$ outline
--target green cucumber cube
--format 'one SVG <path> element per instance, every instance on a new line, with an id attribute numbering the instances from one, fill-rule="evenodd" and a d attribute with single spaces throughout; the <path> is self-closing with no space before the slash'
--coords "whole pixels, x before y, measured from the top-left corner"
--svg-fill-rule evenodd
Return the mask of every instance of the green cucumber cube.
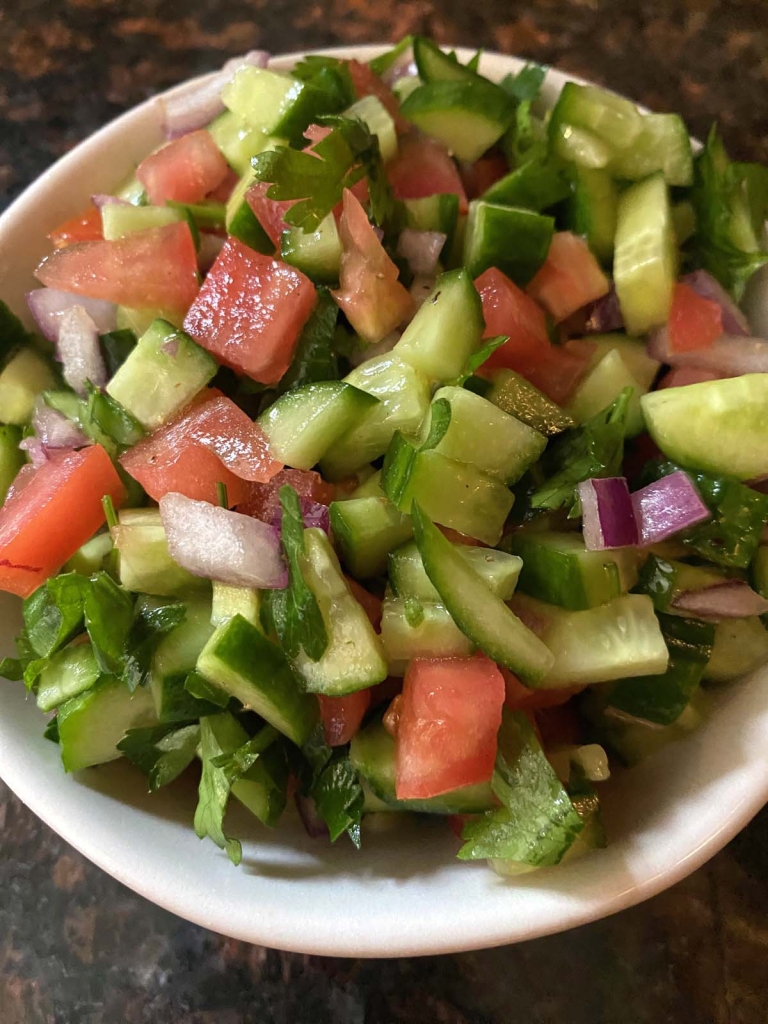
<path id="1" fill-rule="evenodd" d="M 334 216 L 331 212 L 321 222 L 315 231 L 306 233 L 300 227 L 294 227 L 283 232 L 281 238 L 281 259 L 304 273 L 315 283 L 330 285 L 338 282 L 342 250 L 341 241 Z"/>
<path id="2" fill-rule="evenodd" d="M 59 708 L 57 719 L 62 761 L 67 773 L 120 758 L 122 754 L 117 745 L 128 730 L 158 724 L 152 695 L 147 687 L 140 686 L 132 693 L 122 681 L 107 675 L 90 688 L 67 701 Z"/>
<path id="3" fill-rule="evenodd" d="M 252 171 L 249 166 L 233 190 L 227 203 L 225 214 L 225 222 L 227 233 L 257 251 L 266 254 L 270 254 L 275 250 L 272 242 L 245 198 L 246 193 L 255 182 Z"/>
<path id="4" fill-rule="evenodd" d="M 102 231 L 104 239 L 110 241 L 120 239 L 127 235 L 154 228 L 163 227 L 186 219 L 182 212 L 169 206 L 127 206 L 116 203 L 107 203 L 101 208 Z"/>
<path id="5" fill-rule="evenodd" d="M 511 370 L 503 369 L 494 373 L 492 387 L 484 394 L 488 400 L 505 412 L 513 416 L 546 437 L 551 437 L 576 425 L 573 418 L 563 409 L 546 396 L 519 374 Z"/>
<path id="6" fill-rule="evenodd" d="M 496 267 L 521 286 L 527 284 L 545 261 L 554 232 L 554 219 L 531 210 L 505 206 L 483 200 L 474 200 L 470 204 L 464 243 L 464 264 L 473 279 L 490 267 Z"/>
<path id="7" fill-rule="evenodd" d="M 22 433 L 20 427 L 15 425 L 0 424 L 0 506 L 5 500 L 9 489 L 19 471 L 26 461 L 26 456 L 18 447 L 22 439 Z"/>
<path id="8" fill-rule="evenodd" d="M 396 155 L 398 147 L 395 123 L 392 117 L 379 98 L 373 95 L 366 95 L 350 106 L 343 115 L 348 118 L 355 118 L 363 122 L 371 133 L 377 137 L 382 160 L 386 163 Z"/>
<path id="9" fill-rule="evenodd" d="M 421 609 L 422 617 L 415 625 L 409 622 L 404 598 L 389 598 L 384 601 L 382 612 L 381 638 L 390 676 L 404 676 L 408 664 L 413 658 L 468 657 L 475 647 L 472 642 L 458 627 L 445 607 L 438 603 L 425 603 Z"/>
<path id="10" fill-rule="evenodd" d="M 39 394 L 55 386 L 55 378 L 52 370 L 47 361 L 32 348 L 23 348 L 10 360 L 0 374 L 0 414 L 7 425 L 23 425 L 30 420 L 34 408 L 35 400 Z"/>
<path id="11" fill-rule="evenodd" d="M 401 599 L 411 598 L 417 601 L 439 603 L 440 595 L 428 577 L 417 545 L 412 542 L 404 544 L 389 555 L 388 576 L 394 594 Z M 522 560 L 515 555 L 489 548 L 455 544 L 455 549 L 486 583 L 491 591 L 506 602 L 513 595 L 522 566 Z"/>
<path id="12" fill-rule="evenodd" d="M 111 531 L 114 547 L 119 553 L 119 575 L 121 585 L 130 591 L 158 596 L 174 596 L 187 589 L 208 585 L 205 581 L 192 575 L 173 560 L 168 549 L 167 540 L 159 511 L 155 508 L 121 509 L 118 516 L 118 523 Z"/>
<path id="13" fill-rule="evenodd" d="M 188 675 L 195 670 L 198 658 L 214 630 L 211 620 L 211 597 L 207 595 L 189 595 L 185 601 L 186 610 L 185 619 L 161 640 L 152 656 L 150 675 L 150 687 L 158 720 L 162 723 L 195 719 L 211 710 L 207 702 L 196 699 L 185 688 L 184 684 Z"/>
<path id="14" fill-rule="evenodd" d="M 461 161 L 474 162 L 501 138 L 514 117 L 514 105 L 501 89 L 488 81 L 478 77 L 472 80 L 431 82 L 414 90 L 402 103 L 401 114 L 425 133 L 438 139 Z"/>
<path id="15" fill-rule="evenodd" d="M 377 576 L 386 570 L 388 553 L 412 537 L 413 529 L 410 517 L 400 512 L 383 496 L 353 497 L 344 501 L 333 502 L 330 506 L 331 527 L 343 561 L 352 576 L 360 580 Z"/>

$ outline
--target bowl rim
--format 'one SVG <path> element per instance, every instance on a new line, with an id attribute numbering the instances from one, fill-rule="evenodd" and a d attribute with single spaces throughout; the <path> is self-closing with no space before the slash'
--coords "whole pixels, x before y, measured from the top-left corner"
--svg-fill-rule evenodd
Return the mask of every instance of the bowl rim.
<path id="1" fill-rule="evenodd" d="M 165 885 L 159 875 L 150 883 L 122 853 L 119 843 L 99 845 L 99 830 L 83 831 L 79 823 L 62 817 L 56 804 L 28 780 L 22 764 L 0 744 L 0 777 L 41 820 L 88 859 L 134 891 L 167 910 L 205 928 L 246 941 L 292 951 L 329 955 L 364 957 L 422 955 L 463 951 L 521 941 L 563 931 L 610 915 L 641 902 L 683 879 L 717 852 L 753 817 L 768 799 L 768 771 L 761 776 L 753 771 L 748 791 L 728 804 L 717 826 L 692 848 L 683 844 L 670 864 L 626 885 L 615 887 L 609 897 L 567 901 L 549 909 L 536 921 L 520 925 L 479 908 L 475 920 L 463 920 L 461 935 L 450 929 L 440 932 L 428 922 L 412 922 L 405 928 L 390 920 L 374 935 L 340 936 L 337 926 L 309 928 L 296 913 L 270 919 L 260 916 L 247 926 L 228 920 L 226 899 L 217 912 L 199 904 L 194 891 Z M 107 136 L 121 132 L 157 103 L 155 95 L 94 132 L 57 161 L 25 189 L 0 217 L 0 236 L 26 218 L 29 208 Z M 304 50 L 275 56 L 270 65 L 284 71 L 306 54 L 319 54 L 367 60 L 389 49 L 391 43 Z M 511 71 L 523 66 L 525 60 L 485 50 L 482 61 Z M 164 92 L 160 96 L 178 95 L 210 77 L 213 72 L 186 81 Z M 579 77 L 551 68 L 550 80 L 584 82 Z M 467 48 L 456 48 L 460 57 L 466 60 L 475 52 Z M 488 900 L 493 902 L 493 889 L 488 889 Z"/>

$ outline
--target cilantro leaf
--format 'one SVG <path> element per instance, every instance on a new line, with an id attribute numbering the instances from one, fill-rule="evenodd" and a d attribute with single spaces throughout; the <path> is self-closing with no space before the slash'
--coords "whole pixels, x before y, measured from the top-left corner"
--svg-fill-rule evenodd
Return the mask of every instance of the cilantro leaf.
<path id="1" fill-rule="evenodd" d="M 288 564 L 289 584 L 285 589 L 272 591 L 270 598 L 270 609 L 275 629 L 283 649 L 289 658 L 297 657 L 301 648 L 311 660 L 316 661 L 322 657 L 328 645 L 327 632 L 320 608 L 314 595 L 304 579 L 301 565 L 305 552 L 303 518 L 298 494 L 289 484 L 280 488 L 279 494 L 282 511 L 281 539 L 284 553 Z"/>
<path id="2" fill-rule="evenodd" d="M 585 826 L 539 744 L 532 726 L 524 713 L 504 710 L 499 736 L 497 758 L 491 787 L 503 805 L 466 824 L 462 834 L 465 843 L 458 855 L 460 859 L 502 858 L 536 867 L 557 865 Z"/>
<path id="3" fill-rule="evenodd" d="M 357 98 L 347 63 L 332 57 L 309 55 L 295 65 L 291 72 L 292 76 L 308 84 L 317 94 L 316 109 L 329 113 L 339 112 L 351 105 Z"/>
<path id="4" fill-rule="evenodd" d="M 173 725 L 163 725 L 155 727 L 131 729 L 117 745 L 119 750 L 148 777 L 150 791 L 153 792 L 175 780 L 189 765 L 194 759 L 200 736 L 200 726 L 194 723 L 180 727 Z"/>
<path id="5" fill-rule="evenodd" d="M 1 372 L 19 350 L 30 342 L 30 336 L 24 327 L 21 321 L 10 309 L 6 303 L 0 300 L 0 370 Z"/>
<path id="6" fill-rule="evenodd" d="M 22 612 L 25 628 L 25 635 L 33 655 L 46 659 L 61 648 L 83 630 L 84 606 L 85 595 L 90 581 L 76 573 L 66 573 L 51 578 L 23 602 Z"/>
<path id="7" fill-rule="evenodd" d="M 100 336 L 100 343 L 108 375 L 111 378 L 125 361 L 137 344 L 137 336 L 131 329 L 117 329 Z"/>
<path id="8" fill-rule="evenodd" d="M 337 354 L 335 348 L 335 335 L 338 316 L 338 308 L 327 288 L 318 288 L 316 305 L 301 333 L 291 365 L 281 379 L 276 392 L 281 394 L 306 384 L 323 381 L 340 379 Z"/>
<path id="9" fill-rule="evenodd" d="M 208 837 L 220 848 L 226 851 L 233 864 L 238 865 L 242 857 L 241 843 L 236 839 L 227 837 L 224 832 L 223 823 L 230 791 L 230 785 L 224 772 L 213 763 L 223 752 L 209 718 L 203 717 L 200 722 L 200 754 L 202 762 L 202 771 L 199 786 L 198 804 L 195 812 L 194 823 L 195 832 L 200 839 Z"/>
<path id="10" fill-rule="evenodd" d="M 538 98 L 540 91 L 547 73 L 547 67 L 534 63 L 528 63 L 516 74 L 509 74 L 500 82 L 500 86 L 507 94 L 521 102 L 530 102 Z"/>
<path id="11" fill-rule="evenodd" d="M 530 499 L 530 507 L 534 509 L 550 509 L 569 508 L 569 518 L 580 514 L 576 488 L 579 483 L 592 477 L 609 477 L 618 475 L 622 466 L 627 413 L 633 389 L 625 388 L 613 403 L 580 426 L 563 433 L 545 454 L 543 461 L 544 471 L 550 474 L 545 482 L 535 490 Z"/>
<path id="12" fill-rule="evenodd" d="M 182 623 L 186 616 L 186 605 L 179 601 L 171 601 L 140 594 L 133 609 L 130 628 L 126 637 L 123 651 L 121 676 L 131 691 L 148 682 L 152 656 L 162 638 Z"/>
<path id="13" fill-rule="evenodd" d="M 105 572 L 99 572 L 90 578 L 85 593 L 83 606 L 85 623 L 97 662 L 102 672 L 119 676 L 125 668 L 125 653 L 133 622 L 134 599 L 132 594 L 122 588 Z"/>
<path id="14" fill-rule="evenodd" d="M 24 666 L 19 658 L 3 657 L 0 661 L 0 677 L 10 681 L 18 681 L 24 678 Z"/>
<path id="15" fill-rule="evenodd" d="M 117 454 L 139 442 L 146 435 L 143 427 L 122 405 L 106 393 L 101 391 L 90 383 L 86 382 L 87 399 L 82 410 L 80 421 L 81 429 L 96 442 L 105 438 L 114 443 L 105 445 L 111 454 Z"/>
<path id="16" fill-rule="evenodd" d="M 475 374 L 478 369 L 487 361 L 496 349 L 500 347 L 509 340 L 509 336 L 501 335 L 486 339 L 480 349 L 471 355 L 467 361 L 465 368 L 461 375 L 451 382 L 454 386 L 463 386 L 466 381 Z"/>
<path id="17" fill-rule="evenodd" d="M 430 426 L 428 435 L 421 446 L 421 452 L 437 447 L 445 435 L 450 425 L 452 413 L 450 402 L 444 398 L 433 401 L 430 407 Z"/>
<path id="18" fill-rule="evenodd" d="M 310 795 L 314 801 L 319 815 L 327 823 L 332 843 L 346 830 L 354 844 L 359 850 L 361 842 L 360 828 L 364 799 L 364 795 L 357 773 L 352 765 L 348 755 L 344 750 L 336 750 L 312 787 Z"/>
<path id="19" fill-rule="evenodd" d="M 279 736 L 278 732 L 272 725 L 265 725 L 259 732 L 244 744 L 232 752 L 222 754 L 214 758 L 212 764 L 223 772 L 230 787 L 254 765 L 259 757 Z"/>

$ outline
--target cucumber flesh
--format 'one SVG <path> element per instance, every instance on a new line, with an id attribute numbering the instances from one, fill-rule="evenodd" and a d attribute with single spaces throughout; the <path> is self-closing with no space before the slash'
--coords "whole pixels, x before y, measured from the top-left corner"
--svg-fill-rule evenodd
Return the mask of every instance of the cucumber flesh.
<path id="1" fill-rule="evenodd" d="M 377 137 L 382 160 L 386 163 L 392 159 L 397 154 L 398 144 L 395 123 L 392 117 L 379 98 L 373 95 L 366 95 L 350 106 L 343 116 L 359 120 L 363 122 L 371 133 Z"/>
<path id="2" fill-rule="evenodd" d="M 382 610 L 381 638 L 390 676 L 403 676 L 409 662 L 415 658 L 456 657 L 468 657 L 475 647 L 472 642 L 458 627 L 445 607 L 439 603 L 424 603 L 420 610 L 420 617 L 409 622 L 408 611 L 405 600 L 397 598 L 386 598 Z"/>
<path id="3" fill-rule="evenodd" d="M 11 425 L 24 425 L 31 419 L 36 398 L 40 393 L 55 387 L 55 377 L 47 361 L 31 348 L 23 348 L 10 360 L 0 374 L 0 414 L 5 423 Z"/>
<path id="4" fill-rule="evenodd" d="M 559 125 L 551 131 L 550 137 L 555 154 L 563 160 L 588 169 L 602 169 L 608 166 L 613 156 L 613 152 L 610 146 L 594 134 L 586 130 L 570 125 Z"/>
<path id="5" fill-rule="evenodd" d="M 609 164 L 609 170 L 615 178 L 637 181 L 660 171 L 670 186 L 690 186 L 693 181 L 693 162 L 689 135 L 682 118 L 675 114 L 648 114 L 641 119 L 641 131 L 631 147 L 615 154 Z"/>
<path id="6" fill-rule="evenodd" d="M 406 214 L 407 226 L 420 231 L 438 231 L 446 235 L 448 246 L 456 228 L 459 211 L 459 196 L 452 193 L 444 193 L 432 195 L 417 199 L 408 199 L 403 201 Z"/>
<path id="7" fill-rule="evenodd" d="M 113 241 L 134 233 L 154 228 L 163 227 L 186 219 L 182 212 L 169 206 L 126 206 L 116 203 L 107 203 L 101 208 L 102 233 L 105 240 Z"/>
<path id="8" fill-rule="evenodd" d="M 260 591 L 245 587 L 225 584 L 218 581 L 213 581 L 213 586 L 210 621 L 213 626 L 219 626 L 227 622 L 236 615 L 240 615 L 253 625 L 260 629 Z"/>
<path id="9" fill-rule="evenodd" d="M 478 77 L 477 80 L 432 82 L 415 89 L 402 103 L 401 114 L 425 133 L 440 140 L 461 161 L 474 162 L 501 138 L 514 117 L 514 106 L 499 87 Z"/>
<path id="10" fill-rule="evenodd" d="M 554 663 L 554 657 L 545 644 L 521 622 L 500 598 L 493 594 L 482 579 L 454 549 L 450 543 L 415 504 L 413 511 L 415 537 L 427 574 L 455 622 L 466 636 L 490 657 L 532 683 L 545 677 Z"/>
<path id="11" fill-rule="evenodd" d="M 388 554 L 413 536 L 411 517 L 399 511 L 383 495 L 354 498 L 330 504 L 330 519 L 334 537 L 342 558 L 351 575 L 359 580 L 378 576 L 386 570 Z"/>
<path id="12" fill-rule="evenodd" d="M 584 236 L 596 257 L 604 263 L 609 262 L 613 255 L 617 218 L 619 193 L 616 184 L 610 174 L 606 170 L 578 167 L 574 168 L 574 189 L 570 204 L 570 226 L 575 234 Z"/>
<path id="13" fill-rule="evenodd" d="M 307 275 L 316 284 L 334 285 L 339 279 L 339 272 L 342 253 L 342 244 L 333 214 L 328 214 L 314 232 L 305 233 L 302 228 L 294 227 L 283 232 L 281 238 L 281 257 L 283 261 L 295 267 Z"/>
<path id="14" fill-rule="evenodd" d="M 119 576 L 121 585 L 130 591 L 158 596 L 172 596 L 190 588 L 198 588 L 205 585 L 204 581 L 185 570 L 172 559 L 168 547 L 166 536 L 158 508 L 121 509 L 117 525 L 110 530 L 115 549 L 119 552 Z"/>
<path id="15" fill-rule="evenodd" d="M 416 36 L 413 42 L 413 54 L 420 78 L 425 82 L 450 81 L 476 81 L 479 76 L 473 71 L 448 54 L 442 51 L 439 46 L 424 37 Z"/>
<path id="16" fill-rule="evenodd" d="M 227 203 L 225 214 L 225 222 L 227 233 L 257 251 L 266 254 L 271 254 L 274 250 L 274 245 L 246 200 L 246 194 L 251 187 L 256 182 L 249 165 L 240 180 L 234 188 Z"/>
<path id="17" fill-rule="evenodd" d="M 105 561 L 113 549 L 112 539 L 109 533 L 102 533 L 96 535 L 79 548 L 77 552 L 66 562 L 64 568 L 64 572 L 75 572 L 84 576 L 90 576 L 103 568 Z"/>
<path id="18" fill-rule="evenodd" d="M 474 200 L 470 203 L 465 235 L 463 262 L 473 279 L 491 267 L 496 267 L 520 286 L 526 285 L 545 261 L 554 232 L 554 219 L 531 210 L 506 206 L 484 200 Z M 514 245 L 509 244 L 514 237 Z"/>
<path id="19" fill-rule="evenodd" d="M 704 679 L 715 683 L 728 682 L 752 671 L 765 663 L 768 658 L 768 633 L 759 618 L 753 618 L 725 620 L 717 623 L 715 627 L 715 641 L 710 659 L 704 671 Z"/>
<path id="20" fill-rule="evenodd" d="M 128 730 L 157 724 L 153 698 L 148 688 L 139 686 L 132 694 L 123 682 L 108 676 L 84 692 L 70 699 L 59 708 L 57 719 L 62 760 L 65 770 L 69 773 L 119 758 L 122 754 L 117 745 Z"/>
<path id="21" fill-rule="evenodd" d="M 53 656 L 40 675 L 37 684 L 37 706 L 43 711 L 48 712 L 59 706 L 69 699 L 89 689 L 97 682 L 101 673 L 90 643 L 82 643 L 75 646 L 70 645 Z"/>
<path id="22" fill-rule="evenodd" d="M 632 102 L 611 92 L 592 86 L 587 86 L 569 82 L 563 88 L 551 116 L 550 125 L 553 132 L 565 124 L 587 131 L 615 150 L 624 150 L 633 145 L 641 134 L 643 118 Z"/>
<path id="23" fill-rule="evenodd" d="M 278 145 L 285 144 L 285 140 L 271 137 L 256 129 L 249 127 L 230 111 L 226 110 L 206 128 L 231 167 L 240 175 L 251 174 L 251 158 L 266 150 L 273 149 Z"/>
<path id="24" fill-rule="evenodd" d="M 221 95 L 222 102 L 246 125 L 266 135 L 292 135 L 292 119 L 298 111 L 306 92 L 306 86 L 296 78 L 269 70 L 246 65 L 238 69 L 223 89 Z"/>
<path id="25" fill-rule="evenodd" d="M 184 620 L 161 640 L 152 656 L 150 675 L 150 685 L 158 721 L 167 722 L 192 720 L 211 710 L 205 702 L 197 700 L 185 688 L 184 684 L 188 675 L 195 670 L 198 658 L 214 630 L 211 620 L 211 599 L 209 594 L 201 595 L 190 595 L 185 602 L 186 612 Z"/>
<path id="26" fill-rule="evenodd" d="M 641 397 L 648 392 L 648 387 L 643 387 L 628 366 L 620 349 L 614 348 L 608 351 L 597 352 L 595 361 L 569 400 L 567 409 L 577 424 L 582 424 L 596 415 L 614 401 L 627 386 L 633 389 L 627 409 L 626 436 L 634 437 L 643 432 L 645 426 L 641 405 Z"/>
<path id="27" fill-rule="evenodd" d="M 454 548 L 486 583 L 493 593 L 506 602 L 513 595 L 522 566 L 522 560 L 514 555 L 494 549 L 455 544 Z M 388 575 L 389 581 L 396 596 L 405 599 L 410 597 L 420 602 L 440 602 L 440 596 L 426 574 L 417 545 L 412 542 L 403 545 L 390 554 Z"/>
<path id="28" fill-rule="evenodd" d="M 484 397 L 505 412 L 515 417 L 538 432 L 549 437 L 575 426 L 575 422 L 570 415 L 531 384 L 524 377 L 511 370 L 501 369 L 493 377 L 493 384 Z"/>

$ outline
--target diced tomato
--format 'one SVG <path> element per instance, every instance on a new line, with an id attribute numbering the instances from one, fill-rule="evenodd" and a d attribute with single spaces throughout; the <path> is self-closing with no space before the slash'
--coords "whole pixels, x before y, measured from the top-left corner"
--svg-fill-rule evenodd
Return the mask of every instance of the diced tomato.
<path id="1" fill-rule="evenodd" d="M 217 503 L 217 482 L 226 484 L 229 507 L 245 502 L 252 484 L 247 481 L 266 482 L 280 472 L 282 465 L 271 458 L 266 437 L 260 427 L 232 402 L 215 389 L 208 389 L 176 417 L 125 453 L 120 460 L 125 470 L 141 484 L 156 502 L 168 492 L 177 492 L 194 499 Z"/>
<path id="2" fill-rule="evenodd" d="M 553 237 L 546 260 L 527 286 L 527 292 L 535 299 L 552 315 L 556 322 L 562 321 L 584 306 L 607 294 L 611 284 L 584 240 L 570 232 L 557 232 Z"/>
<path id="3" fill-rule="evenodd" d="M 402 118 L 399 112 L 399 104 L 395 95 L 372 70 L 369 65 L 354 60 L 346 61 L 349 70 L 355 92 L 358 98 L 370 95 L 376 96 L 382 103 L 394 120 L 398 131 L 406 131 L 412 126 Z"/>
<path id="4" fill-rule="evenodd" d="M 487 546 L 483 542 L 464 534 L 449 527 L 435 524 L 445 537 L 454 544 L 461 544 L 469 546 Z"/>
<path id="5" fill-rule="evenodd" d="M 285 214 L 294 204 L 296 200 L 280 201 L 271 199 L 267 197 L 266 193 L 271 186 L 270 183 L 258 181 L 247 190 L 245 198 L 251 209 L 275 247 L 279 249 L 282 233 L 291 226 L 284 221 Z"/>
<path id="6" fill-rule="evenodd" d="M 205 196 L 208 201 L 226 203 L 230 197 L 233 190 L 239 181 L 239 177 L 235 171 L 228 167 L 226 175 L 218 186 Z"/>
<path id="7" fill-rule="evenodd" d="M 150 308 L 179 313 L 186 312 L 198 291 L 197 255 L 188 224 L 180 222 L 128 235 L 118 240 L 85 242 L 57 250 L 42 261 L 35 272 L 38 279 L 46 286 L 135 308 Z"/>
<path id="8" fill-rule="evenodd" d="M 282 486 L 287 484 L 293 487 L 300 497 L 323 504 L 328 505 L 334 500 L 335 492 L 333 485 L 326 483 L 317 472 L 289 468 L 282 470 L 265 483 L 254 483 L 249 485 L 247 494 L 236 510 L 270 524 L 280 513 L 281 509 L 279 491 Z"/>
<path id="9" fill-rule="evenodd" d="M 144 187 L 151 203 L 160 205 L 170 200 L 185 203 L 199 202 L 210 192 L 217 188 L 228 174 L 228 165 L 209 132 L 203 129 L 185 135 L 169 143 L 143 160 L 136 170 L 136 177 Z"/>
<path id="10" fill-rule="evenodd" d="M 125 489 L 106 451 L 98 444 L 75 451 L 68 451 L 54 456 L 35 470 L 24 487 L 12 494 L 0 510 L 0 589 L 26 598 L 61 567 L 96 531 L 104 522 L 103 497 L 108 494 L 116 506 L 124 500 Z"/>
<path id="11" fill-rule="evenodd" d="M 500 668 L 504 679 L 506 692 L 505 703 L 510 709 L 532 711 L 544 708 L 548 708 L 565 703 L 581 691 L 582 687 L 563 689 L 531 689 L 527 687 L 511 672 L 505 668 Z"/>
<path id="12" fill-rule="evenodd" d="M 321 716 L 326 742 L 331 746 L 340 746 L 349 742 L 356 733 L 370 704 L 371 696 L 369 689 L 364 689 L 344 696 L 332 697 L 318 695 Z"/>
<path id="13" fill-rule="evenodd" d="M 509 169 L 507 162 L 503 154 L 497 151 L 487 153 L 471 164 L 462 166 L 461 175 L 467 194 L 470 199 L 479 197 L 496 182 L 506 175 Z"/>
<path id="14" fill-rule="evenodd" d="M 414 659 L 406 671 L 396 743 L 396 790 L 398 799 L 427 798 L 464 786 L 491 779 L 496 755 L 497 737 L 505 695 L 504 680 L 497 666 L 484 655 L 471 658 Z"/>
<path id="15" fill-rule="evenodd" d="M 301 272 L 276 259 L 256 252 L 235 238 L 229 238 L 214 263 L 184 320 L 184 329 L 222 363 L 264 384 L 273 384 L 280 380 L 290 364 L 299 335 L 314 306 L 316 294 L 312 282 Z"/>
<path id="16" fill-rule="evenodd" d="M 699 295 L 687 284 L 680 282 L 675 285 L 667 328 L 669 336 L 670 350 L 674 352 L 685 352 L 710 348 L 723 333 L 722 308 L 717 302 Z"/>
<path id="17" fill-rule="evenodd" d="M 594 343 L 584 339 L 572 339 L 564 344 L 551 347 L 546 356 L 538 365 L 530 367 L 524 375 L 535 386 L 555 402 L 562 405 L 567 401 L 588 369 L 593 359 L 595 351 Z"/>
<path id="18" fill-rule="evenodd" d="M 715 371 L 694 367 L 685 366 L 671 369 L 661 377 L 657 385 L 657 389 L 663 389 L 673 387 L 679 387 L 708 381 L 721 379 L 726 376 Z"/>
<path id="19" fill-rule="evenodd" d="M 401 139 L 398 153 L 387 166 L 386 171 L 396 199 L 402 200 L 423 198 L 437 194 L 457 194 L 459 198 L 459 212 L 465 214 L 468 209 L 467 196 L 457 167 L 447 150 L 437 140 L 416 136 Z"/>
<path id="20" fill-rule="evenodd" d="M 382 613 L 382 603 L 381 599 L 372 594 L 351 577 L 347 576 L 346 580 L 352 594 L 362 607 L 376 632 L 380 632 Z"/>
<path id="21" fill-rule="evenodd" d="M 387 254 L 375 233 L 360 203 L 350 190 L 345 190 L 339 231 L 343 247 L 340 270 L 340 288 L 331 294 L 359 335 L 370 344 L 380 341 L 411 315 L 414 309 L 414 301 L 409 292 L 398 280 L 399 270 Z"/>
<path id="22" fill-rule="evenodd" d="M 396 738 L 398 730 L 403 701 L 402 691 L 394 696 L 385 713 L 382 720 L 384 727 L 391 737 Z"/>
<path id="23" fill-rule="evenodd" d="M 94 208 L 89 208 L 76 216 L 62 223 L 47 236 L 57 249 L 76 243 L 92 241 L 98 241 L 103 239 L 101 214 L 99 210 Z"/>
<path id="24" fill-rule="evenodd" d="M 475 284 L 481 298 L 486 327 L 484 338 L 507 334 L 510 340 L 495 351 L 483 365 L 485 369 L 508 368 L 525 375 L 547 357 L 552 347 L 548 334 L 544 313 L 534 300 L 498 269 L 492 266 L 476 279 Z"/>

